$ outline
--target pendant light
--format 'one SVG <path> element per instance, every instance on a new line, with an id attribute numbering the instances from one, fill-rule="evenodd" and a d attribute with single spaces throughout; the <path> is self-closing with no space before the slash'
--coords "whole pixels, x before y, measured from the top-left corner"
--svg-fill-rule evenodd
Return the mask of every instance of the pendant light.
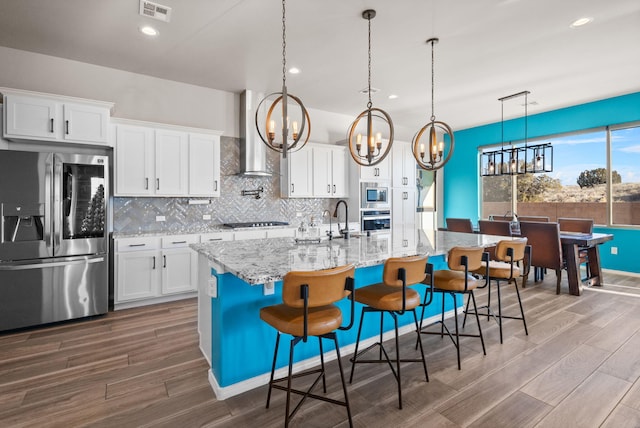
<path id="1" fill-rule="evenodd" d="M 308 142 L 311 126 L 308 112 L 300 99 L 287 91 L 286 82 L 286 13 L 285 0 L 282 0 L 282 90 L 268 95 L 259 103 L 255 117 L 256 127 L 261 140 L 271 149 L 283 154 L 283 158 L 287 158 L 287 153 L 299 150 Z M 263 110 L 263 106 L 270 102 L 271 103 L 267 111 L 262 128 L 259 115 Z M 289 110 L 289 102 L 294 109 Z M 277 118 L 277 111 L 281 113 Z M 275 131 L 280 130 L 280 135 Z M 296 116 L 290 116 L 291 112 Z"/>
<path id="2" fill-rule="evenodd" d="M 431 45 L 431 114 L 430 121 L 417 132 L 413 140 L 413 154 L 419 167 L 426 170 L 436 170 L 442 168 L 449 160 L 454 150 L 454 137 L 452 129 L 444 122 L 436 120 L 434 109 L 434 45 L 439 42 L 439 38 L 430 38 L 425 42 Z M 448 150 L 445 150 L 445 144 L 448 140 Z M 426 134 L 426 138 L 421 138 Z"/>
<path id="3" fill-rule="evenodd" d="M 392 121 L 389 115 L 383 110 L 378 108 L 374 108 L 371 99 L 371 21 L 376 15 L 376 11 L 369 9 L 362 12 L 362 17 L 368 21 L 368 98 L 367 109 L 358 115 L 354 122 L 350 125 L 348 135 L 348 143 L 351 155 L 354 161 L 360 165 L 367 166 L 372 166 L 380 163 L 389 153 L 393 143 L 394 135 L 394 129 Z M 364 122 L 364 126 L 357 126 L 362 122 Z M 381 128 L 386 128 L 385 134 Z M 364 152 L 363 151 L 363 143 L 365 147 Z"/>

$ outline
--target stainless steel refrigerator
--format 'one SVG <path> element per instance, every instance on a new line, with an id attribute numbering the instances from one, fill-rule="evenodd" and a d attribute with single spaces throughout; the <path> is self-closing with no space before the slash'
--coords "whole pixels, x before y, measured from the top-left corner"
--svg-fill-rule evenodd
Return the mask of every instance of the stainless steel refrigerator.
<path id="1" fill-rule="evenodd" d="M 80 154 L 0 150 L 0 331 L 101 314 L 108 312 L 109 289 L 108 236 L 107 224 L 109 192 L 109 157 L 102 154 Z"/>

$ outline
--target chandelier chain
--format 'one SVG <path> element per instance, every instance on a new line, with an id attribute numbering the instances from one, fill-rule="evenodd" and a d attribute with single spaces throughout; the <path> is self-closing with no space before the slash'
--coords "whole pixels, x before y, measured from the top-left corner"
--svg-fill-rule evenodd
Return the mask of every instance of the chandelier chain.
<path id="1" fill-rule="evenodd" d="M 434 98 L 434 91 L 435 81 L 434 74 L 435 76 L 434 69 L 434 48 L 435 40 L 432 40 L 431 43 L 431 116 L 430 120 L 433 122 L 435 121 Z"/>
<path id="2" fill-rule="evenodd" d="M 369 109 L 372 107 L 371 94 L 371 17 L 369 17 L 368 20 L 368 102 L 367 106 Z"/>
<path id="3" fill-rule="evenodd" d="M 286 17 L 285 0 L 282 0 L 282 68 L 283 78 L 282 76 L 283 87 L 286 86 Z"/>

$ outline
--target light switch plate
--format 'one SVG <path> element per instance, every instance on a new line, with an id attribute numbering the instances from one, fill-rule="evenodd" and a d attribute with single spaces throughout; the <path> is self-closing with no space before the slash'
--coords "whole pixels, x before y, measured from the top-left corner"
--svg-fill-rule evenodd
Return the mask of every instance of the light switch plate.
<path id="1" fill-rule="evenodd" d="M 156 216 L 156 222 L 162 222 L 166 221 L 166 217 L 164 216 Z"/>
<path id="2" fill-rule="evenodd" d="M 211 220 L 211 215 L 209 214 L 204 214 L 202 217 L 203 220 Z"/>

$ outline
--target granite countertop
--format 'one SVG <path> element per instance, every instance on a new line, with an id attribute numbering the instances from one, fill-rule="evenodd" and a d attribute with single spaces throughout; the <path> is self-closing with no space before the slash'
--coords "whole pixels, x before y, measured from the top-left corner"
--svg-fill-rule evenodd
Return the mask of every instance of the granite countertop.
<path id="1" fill-rule="evenodd" d="M 370 237 L 357 235 L 347 240 L 339 238 L 331 240 L 325 240 L 318 244 L 297 244 L 293 238 L 275 238 L 240 241 L 223 241 L 212 243 L 189 245 L 192 249 L 205 256 L 217 265 L 225 272 L 231 273 L 250 284 L 261 284 L 281 280 L 287 272 L 296 270 L 305 271 L 321 270 L 352 263 L 357 267 L 362 267 L 382 264 L 387 258 L 419 254 L 432 255 L 446 254 L 451 247 L 458 246 L 474 247 L 479 246 L 490 246 L 503 239 L 510 239 L 503 236 L 497 236 L 439 231 L 428 234 L 419 229 L 416 247 L 395 249 L 392 245 L 391 234 L 374 234 Z"/>

